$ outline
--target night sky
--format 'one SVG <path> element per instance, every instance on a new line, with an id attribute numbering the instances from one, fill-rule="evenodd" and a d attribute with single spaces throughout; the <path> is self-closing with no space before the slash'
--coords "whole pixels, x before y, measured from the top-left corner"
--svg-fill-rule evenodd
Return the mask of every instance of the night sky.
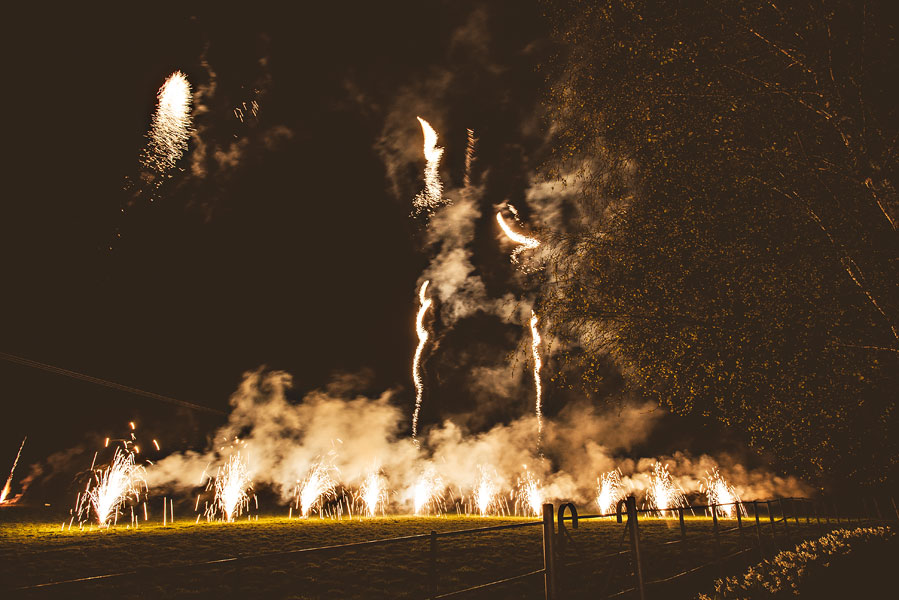
<path id="1" fill-rule="evenodd" d="M 520 2 L 462 3 L 403 2 L 328 8 L 306 4 L 291 11 L 146 8 L 131 14 L 80 8 L 40 11 L 17 7 L 7 22 L 7 150 L 3 224 L 3 352 L 222 410 L 244 372 L 264 365 L 293 373 L 297 395 L 327 383 L 335 373 L 365 373 L 371 391 L 400 388 L 399 401 L 414 403 L 408 365 L 415 346 L 416 281 L 428 261 L 423 220 L 410 217 L 412 197 L 422 188 L 421 133 L 414 118 L 420 114 L 434 125 L 446 150 L 442 171 L 447 189 L 461 185 L 467 127 L 479 137 L 476 172 L 484 185 L 483 207 L 522 198 L 541 146 L 539 97 L 542 75 L 536 70 L 546 49 L 546 26 L 534 5 Z M 13 452 L 23 434 L 30 436 L 23 463 L 95 437 L 119 432 L 135 419 L 169 445 L 198 444 L 218 418 L 1 361 L 4 415 L 0 429 L 4 457 Z M 154 199 L 138 192 L 141 153 L 160 84 L 180 68 L 196 89 L 216 82 L 193 121 L 205 145 L 237 150 L 230 165 L 211 168 L 202 178 L 191 172 L 189 154 Z M 507 248 L 499 248 L 489 207 L 479 222 L 478 270 L 501 292 L 516 291 Z M 451 342 L 465 346 L 498 332 L 500 352 L 513 350 L 520 334 L 485 318 L 467 323 Z M 381 151 L 385 138 L 405 140 L 418 159 L 389 174 Z M 258 116 L 239 122 L 232 110 L 257 100 Z M 434 393 L 422 417 L 435 420 L 441 403 Z M 445 376 L 445 397 L 459 396 L 450 375 Z"/>

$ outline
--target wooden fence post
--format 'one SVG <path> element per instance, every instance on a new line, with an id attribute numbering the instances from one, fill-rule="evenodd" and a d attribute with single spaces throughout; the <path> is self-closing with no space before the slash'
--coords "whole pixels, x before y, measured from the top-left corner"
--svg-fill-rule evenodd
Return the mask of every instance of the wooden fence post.
<path id="1" fill-rule="evenodd" d="M 806 499 L 804 503 L 805 508 L 806 524 L 810 524 L 810 518 L 811 514 L 810 505 L 811 501 L 810 499 Z"/>
<path id="2" fill-rule="evenodd" d="M 879 509 L 879 504 L 876 499 L 875 495 L 872 499 L 874 505 L 875 513 L 877 517 L 878 521 L 883 521 L 883 517 L 880 507 Z"/>
<path id="3" fill-rule="evenodd" d="M 797 507 L 797 498 L 791 498 L 790 501 L 791 507 L 793 511 L 795 525 L 796 523 L 797 527 L 799 523 L 799 510 Z"/>
<path id="4" fill-rule="evenodd" d="M 548 503 L 543 505 L 543 538 L 544 568 L 545 600 L 555 600 L 556 596 L 555 589 L 555 561 L 553 540 L 555 535 L 554 528 L 554 506 Z"/>
<path id="5" fill-rule="evenodd" d="M 734 503 L 734 506 L 737 518 L 739 534 L 742 540 L 744 535 L 742 523 L 742 508 L 743 508 L 741 503 Z"/>
<path id="6" fill-rule="evenodd" d="M 771 526 L 772 538 L 775 548 L 777 545 L 775 524 L 773 515 L 773 511 L 771 505 L 771 501 L 766 501 L 768 511 L 769 521 Z"/>
<path id="7" fill-rule="evenodd" d="M 755 499 L 751 502 L 753 503 L 754 516 L 756 524 L 756 530 L 758 546 L 761 560 L 764 561 L 765 557 L 761 532 L 760 520 L 758 508 L 758 503 Z"/>
<path id="8" fill-rule="evenodd" d="M 636 500 L 634 496 L 627 496 L 628 525 L 630 532 L 631 545 L 634 561 L 634 571 L 640 600 L 645 600 L 644 580 L 641 556 L 639 545 L 638 515 L 636 505 Z"/>
<path id="9" fill-rule="evenodd" d="M 892 497 L 890 499 L 897 519 L 899 519 L 899 509 L 896 504 L 894 497 L 890 496 Z"/>
<path id="10" fill-rule="evenodd" d="M 838 507 L 836 503 L 834 501 L 833 506 L 835 518 L 837 524 L 840 524 L 840 519 Z"/>
<path id="11" fill-rule="evenodd" d="M 429 560 L 430 580 L 429 585 L 431 597 L 437 597 L 439 589 L 438 582 L 437 559 L 437 536 L 436 531 L 432 530 L 430 533 L 429 554 Z"/>
<path id="12" fill-rule="evenodd" d="M 679 524 L 680 528 L 681 536 L 682 539 L 686 539 L 687 534 L 686 533 L 685 523 L 684 518 L 684 507 L 678 507 Z"/>

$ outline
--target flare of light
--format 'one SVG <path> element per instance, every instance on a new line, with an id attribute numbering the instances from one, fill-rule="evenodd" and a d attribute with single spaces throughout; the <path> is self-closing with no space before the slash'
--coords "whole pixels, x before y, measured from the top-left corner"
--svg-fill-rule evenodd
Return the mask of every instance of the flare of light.
<path id="1" fill-rule="evenodd" d="M 537 328 L 538 318 L 532 309 L 532 315 L 530 321 L 530 327 L 532 339 L 532 355 L 534 362 L 534 376 L 536 393 L 535 406 L 535 410 L 538 428 L 538 439 L 537 443 L 539 452 L 542 444 L 543 424 L 542 399 L 542 384 L 540 372 L 542 365 L 540 354 L 541 337 Z"/>
<path id="2" fill-rule="evenodd" d="M 428 514 L 439 514 L 445 511 L 445 502 L 443 497 L 444 483 L 432 465 L 428 465 L 428 467 L 420 474 L 413 487 L 413 498 L 414 512 L 417 515 Z"/>
<path id="3" fill-rule="evenodd" d="M 215 478 L 211 480 L 207 488 L 214 492 L 213 501 L 206 509 L 206 515 L 209 520 L 221 519 L 222 521 L 231 522 L 249 510 L 250 496 L 253 485 L 246 460 L 238 452 L 230 456 L 228 462 L 219 468 Z"/>
<path id="4" fill-rule="evenodd" d="M 471 187 L 471 174 L 472 168 L 475 158 L 475 147 L 477 140 L 472 129 L 467 129 L 467 141 L 465 159 L 465 165 L 464 178 L 463 183 L 467 194 Z"/>
<path id="5" fill-rule="evenodd" d="M 421 358 L 424 347 L 428 339 L 429 335 L 427 330 L 424 326 L 424 319 L 427 311 L 432 304 L 432 300 L 426 296 L 426 291 L 430 280 L 426 280 L 422 285 L 419 293 L 420 307 L 417 315 L 416 324 L 416 330 L 419 342 L 414 356 L 412 373 L 416 392 L 416 400 L 412 423 L 412 435 L 414 444 L 418 447 L 419 443 L 417 438 L 418 422 L 422 399 L 424 386 L 421 374 Z"/>
<path id="6" fill-rule="evenodd" d="M 107 527 L 116 523 L 121 509 L 130 499 L 136 503 L 145 498 L 148 491 L 144 466 L 135 463 L 135 454 L 126 447 L 116 447 L 111 464 L 95 468 L 92 466 L 93 474 L 76 504 L 76 511 L 82 523 L 90 519 L 91 513 L 96 517 L 98 525 Z"/>
<path id="7" fill-rule="evenodd" d="M 0 504 L 4 503 L 9 495 L 15 470 L 23 449 L 27 436 L 25 436 L 22 441 L 16 457 L 13 463 L 10 473 L 2 490 L 0 490 Z"/>
<path id="8" fill-rule="evenodd" d="M 191 128 L 190 106 L 192 98 L 190 85 L 184 73 L 177 71 L 169 76 L 159 90 L 157 96 L 157 107 L 151 122 L 148 145 L 141 160 L 145 166 L 161 174 L 165 173 L 173 168 L 186 150 Z"/>
<path id="9" fill-rule="evenodd" d="M 621 482 L 621 471 L 617 469 L 601 475 L 597 482 L 597 497 L 596 501 L 600 514 L 609 515 L 616 512 L 618 502 L 624 497 L 624 491 Z"/>
<path id="10" fill-rule="evenodd" d="M 367 475 L 360 488 L 359 494 L 366 516 L 373 517 L 380 513 L 384 513 L 388 497 L 385 479 L 376 468 Z"/>
<path id="11" fill-rule="evenodd" d="M 501 514 L 503 511 L 502 499 L 500 497 L 500 489 L 495 471 L 491 475 L 485 467 L 479 465 L 479 475 L 473 493 L 474 505 L 476 506 L 480 516 L 486 516 L 490 514 Z"/>
<path id="12" fill-rule="evenodd" d="M 540 241 L 535 238 L 526 236 L 511 229 L 500 212 L 497 212 L 496 219 L 501 229 L 507 237 L 518 245 L 513 251 L 511 258 L 513 262 L 518 263 L 520 253 L 525 250 L 534 249 L 540 246 Z"/>
<path id="13" fill-rule="evenodd" d="M 514 492 L 516 513 L 526 516 L 538 516 L 542 514 L 542 507 L 544 498 L 542 490 L 540 486 L 540 480 L 535 478 L 531 472 L 524 466 L 524 474 L 519 478 Z"/>
<path id="14" fill-rule="evenodd" d="M 666 465 L 657 462 L 650 477 L 650 486 L 648 492 L 648 501 L 650 509 L 655 511 L 661 516 L 666 516 L 666 512 L 681 507 L 686 507 L 687 503 L 684 493 L 673 481 Z"/>
<path id="15" fill-rule="evenodd" d="M 424 140 L 423 150 L 426 161 L 424 173 L 425 189 L 414 198 L 413 203 L 416 212 L 431 212 L 447 202 L 442 198 L 443 187 L 439 174 L 439 165 L 444 149 L 436 145 L 438 137 L 436 132 L 429 123 L 420 117 L 417 117 L 422 129 Z"/>
<path id="16" fill-rule="evenodd" d="M 705 493 L 708 506 L 716 505 L 716 509 L 719 515 L 728 518 L 733 518 L 738 509 L 742 515 L 746 514 L 745 509 L 736 491 L 721 475 L 716 467 L 712 472 L 705 477 L 700 487 L 701 491 Z"/>
<path id="17" fill-rule="evenodd" d="M 337 470 L 329 463 L 319 460 L 311 467 L 307 476 L 296 488 L 296 506 L 303 517 L 309 517 L 313 511 L 317 510 L 320 512 L 325 500 L 335 497 L 336 484 L 332 475 Z"/>

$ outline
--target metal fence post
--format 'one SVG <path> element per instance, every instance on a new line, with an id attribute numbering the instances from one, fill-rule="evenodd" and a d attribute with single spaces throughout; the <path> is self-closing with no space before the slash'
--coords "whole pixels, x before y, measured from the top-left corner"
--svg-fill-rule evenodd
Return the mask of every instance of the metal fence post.
<path id="1" fill-rule="evenodd" d="M 554 525 L 554 505 L 548 503 L 543 505 L 543 542 L 544 566 L 545 600 L 555 600 L 556 596 L 555 589 L 555 561 L 553 541 L 555 536 Z"/>
<path id="2" fill-rule="evenodd" d="M 633 554 L 635 567 L 634 570 L 640 600 L 645 600 L 646 596 L 644 586 L 644 581 L 641 555 L 639 545 L 639 537 L 638 520 L 636 504 L 636 500 L 634 496 L 627 496 L 628 525 L 630 532 L 631 546 Z"/>
<path id="3" fill-rule="evenodd" d="M 432 530 L 430 533 L 429 556 L 429 561 L 430 579 L 429 586 L 431 594 L 431 597 L 437 597 L 439 588 L 438 583 L 437 558 L 437 536 L 436 531 Z"/>

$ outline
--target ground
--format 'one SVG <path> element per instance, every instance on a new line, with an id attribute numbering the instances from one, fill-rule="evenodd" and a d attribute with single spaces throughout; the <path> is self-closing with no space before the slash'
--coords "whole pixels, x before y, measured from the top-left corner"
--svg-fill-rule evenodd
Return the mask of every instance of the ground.
<path id="1" fill-rule="evenodd" d="M 543 565 L 542 528 L 535 519 L 449 516 L 432 518 L 403 516 L 336 520 L 269 517 L 233 523 L 178 521 L 175 525 L 147 524 L 136 530 L 120 526 L 109 530 L 60 530 L 61 522 L 37 522 L 23 513 L 3 510 L 0 514 L 0 591 L 4 597 L 222 598 L 227 597 L 298 598 L 427 598 L 436 584 L 440 594 L 540 569 Z M 668 583 L 652 584 L 666 587 L 666 597 L 688 597 L 725 571 L 736 572 L 773 550 L 771 525 L 764 522 L 758 534 L 753 520 L 744 520 L 742 536 L 736 529 L 715 540 L 712 520 L 703 516 L 686 518 L 687 540 L 681 543 L 677 519 L 641 519 L 640 540 L 646 581 L 663 579 L 745 548 L 745 554 Z M 625 526 L 609 519 L 581 521 L 577 530 L 571 529 L 561 558 L 559 584 L 567 597 L 597 597 L 633 586 L 631 555 Z M 295 554 L 275 554 L 286 551 L 402 536 L 531 522 L 535 525 L 489 532 L 437 538 L 436 568 L 430 573 L 430 540 L 425 538 L 351 549 L 337 549 Z M 516 583 L 487 590 L 473 597 L 543 598 L 543 579 L 539 574 Z M 785 548 L 802 537 L 818 537 L 826 525 L 801 522 L 775 525 L 778 544 Z M 126 575 L 30 589 L 22 588 L 39 584 L 118 573 Z M 718 521 L 722 532 L 737 526 L 735 519 Z M 235 558 L 241 559 L 209 564 L 198 563 Z"/>

